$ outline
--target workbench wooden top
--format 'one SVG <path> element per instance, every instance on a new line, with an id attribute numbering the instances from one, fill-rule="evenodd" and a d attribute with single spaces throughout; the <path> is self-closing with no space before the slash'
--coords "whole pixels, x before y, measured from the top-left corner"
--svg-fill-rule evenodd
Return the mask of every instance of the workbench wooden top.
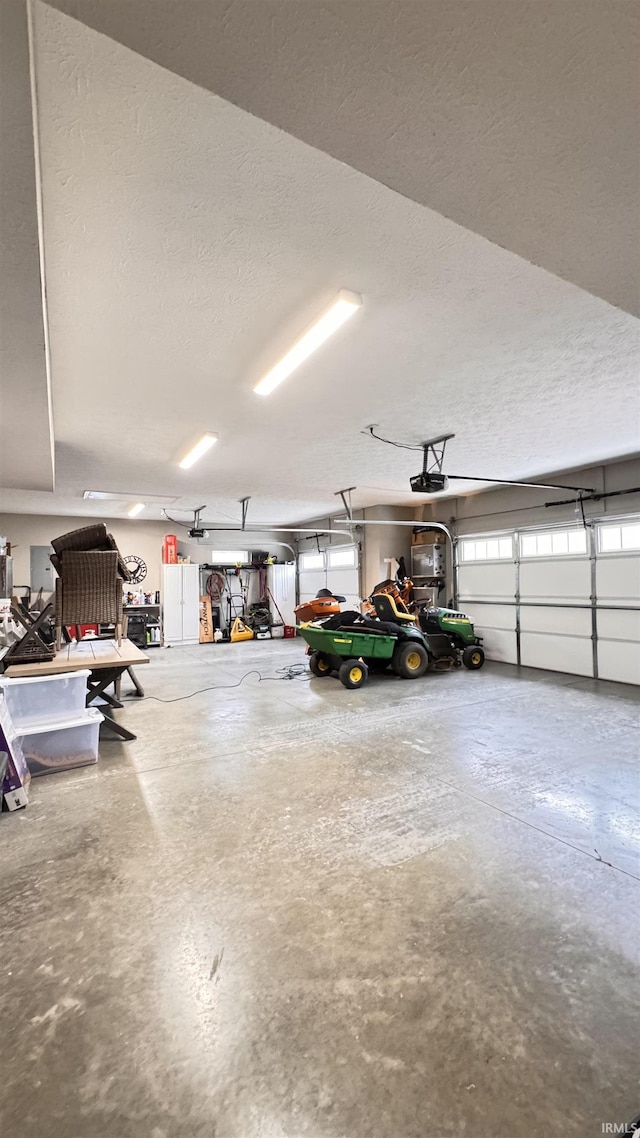
<path id="1" fill-rule="evenodd" d="M 112 640 L 89 639 L 65 645 L 50 661 L 38 663 L 16 664 L 7 668 L 4 674 L 8 677 L 34 677 L 88 669 L 94 671 L 104 669 L 136 667 L 149 662 L 148 656 L 127 638 L 119 645 Z"/>

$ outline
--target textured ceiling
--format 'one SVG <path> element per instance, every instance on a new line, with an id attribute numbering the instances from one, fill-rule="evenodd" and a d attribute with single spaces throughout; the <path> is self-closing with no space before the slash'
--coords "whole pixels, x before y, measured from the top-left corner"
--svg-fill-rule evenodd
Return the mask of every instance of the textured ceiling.
<path id="1" fill-rule="evenodd" d="M 361 428 L 376 421 L 389 436 L 413 442 L 444 430 L 455 431 L 448 466 L 455 473 L 516 478 L 637 450 L 637 320 L 589 294 L 406 198 L 44 5 L 35 6 L 47 273 L 58 474 L 56 495 L 4 492 L 3 509 L 86 513 L 80 495 L 87 488 L 178 496 L 193 506 L 208 502 L 207 518 L 239 518 L 238 498 L 252 494 L 251 520 L 285 524 L 335 508 L 334 490 L 357 483 L 356 505 L 409 501 L 408 480 L 420 457 L 363 438 Z M 270 398 L 255 397 L 251 387 L 323 305 L 343 286 L 363 293 L 365 305 L 343 330 Z M 220 442 L 190 472 L 177 469 L 176 460 L 204 429 L 219 432 Z"/>
<path id="2" fill-rule="evenodd" d="M 309 0 L 62 0 L 52 3 L 149 58 L 474 231 L 627 310 L 639 314 L 640 144 L 637 123 L 640 77 L 639 4 L 633 0 Z"/>
<path id="3" fill-rule="evenodd" d="M 27 10 L 23 0 L 3 0 L 0 4 L 0 486 L 29 488 L 46 491 L 53 489 L 53 444 L 44 349 L 44 336 L 39 257 L 27 18 Z"/>

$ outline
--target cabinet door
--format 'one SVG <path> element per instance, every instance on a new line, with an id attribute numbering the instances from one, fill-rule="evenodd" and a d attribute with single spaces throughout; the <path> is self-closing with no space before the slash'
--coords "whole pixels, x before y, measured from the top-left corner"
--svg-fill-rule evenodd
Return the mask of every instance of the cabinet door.
<path id="1" fill-rule="evenodd" d="M 165 644 L 179 642 L 183 639 L 182 626 L 182 565 L 162 565 L 162 597 L 163 639 Z"/>
<path id="2" fill-rule="evenodd" d="M 182 639 L 188 641 L 199 641 L 199 565 L 181 565 L 182 575 Z"/>

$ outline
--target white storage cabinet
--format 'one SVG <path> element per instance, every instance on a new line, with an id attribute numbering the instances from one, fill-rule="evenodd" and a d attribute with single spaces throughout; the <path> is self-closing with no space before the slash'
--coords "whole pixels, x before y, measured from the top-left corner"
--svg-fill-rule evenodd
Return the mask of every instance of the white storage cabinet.
<path id="1" fill-rule="evenodd" d="M 163 643 L 165 647 L 182 644 L 194 644 L 199 642 L 199 565 L 195 564 L 162 565 L 161 592 Z"/>

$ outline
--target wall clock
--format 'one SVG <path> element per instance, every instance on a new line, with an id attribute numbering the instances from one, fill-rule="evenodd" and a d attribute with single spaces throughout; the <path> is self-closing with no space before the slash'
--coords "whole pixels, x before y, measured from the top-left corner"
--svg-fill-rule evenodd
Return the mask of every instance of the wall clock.
<path id="1" fill-rule="evenodd" d="M 123 559 L 126 566 L 131 576 L 131 581 L 137 584 L 141 583 L 147 576 L 147 567 L 143 559 L 136 555 L 126 555 Z"/>

